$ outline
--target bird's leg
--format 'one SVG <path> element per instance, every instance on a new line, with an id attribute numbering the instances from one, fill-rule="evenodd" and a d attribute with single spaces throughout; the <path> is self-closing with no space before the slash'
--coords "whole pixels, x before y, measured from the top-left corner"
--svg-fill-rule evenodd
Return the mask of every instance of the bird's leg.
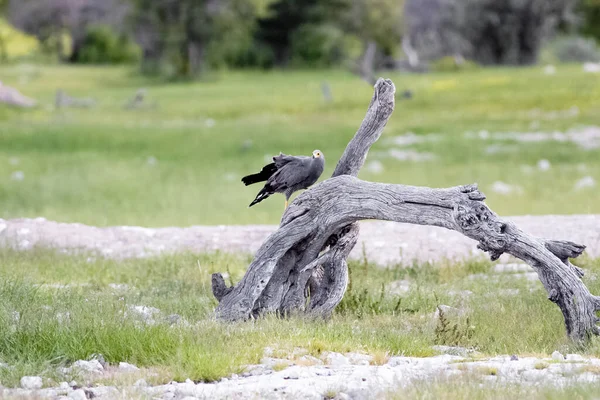
<path id="1" fill-rule="evenodd" d="M 287 209 L 288 205 L 288 199 L 286 199 L 285 202 L 284 206 L 284 210 Z"/>

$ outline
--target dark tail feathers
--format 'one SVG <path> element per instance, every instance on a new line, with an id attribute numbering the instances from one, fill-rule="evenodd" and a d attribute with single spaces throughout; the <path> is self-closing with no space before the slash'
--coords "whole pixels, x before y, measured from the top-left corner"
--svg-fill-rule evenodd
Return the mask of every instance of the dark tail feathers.
<path id="1" fill-rule="evenodd" d="M 275 163 L 271 163 L 263 167 L 261 171 L 258 173 L 246 176 L 242 178 L 242 182 L 247 186 L 252 184 L 268 180 L 277 170 Z"/>
<path id="2" fill-rule="evenodd" d="M 250 203 L 249 207 L 251 207 L 267 198 L 274 193 L 273 189 L 267 184 L 261 190 L 257 195 L 255 199 Z"/>

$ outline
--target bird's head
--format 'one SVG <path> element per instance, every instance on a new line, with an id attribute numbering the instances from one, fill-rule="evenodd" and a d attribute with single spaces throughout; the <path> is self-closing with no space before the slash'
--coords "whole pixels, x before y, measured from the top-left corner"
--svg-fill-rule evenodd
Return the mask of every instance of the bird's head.
<path id="1" fill-rule="evenodd" d="M 312 154 L 313 158 L 319 158 L 323 157 L 323 153 L 319 150 L 314 150 Z"/>

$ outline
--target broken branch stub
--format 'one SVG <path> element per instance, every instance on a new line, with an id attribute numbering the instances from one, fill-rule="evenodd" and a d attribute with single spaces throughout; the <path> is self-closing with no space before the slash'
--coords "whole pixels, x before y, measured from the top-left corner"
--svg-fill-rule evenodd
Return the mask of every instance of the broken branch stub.
<path id="1" fill-rule="evenodd" d="M 489 253 L 493 261 L 505 252 L 525 261 L 535 269 L 551 300 L 562 310 L 568 336 L 576 342 L 586 342 L 592 334 L 598 334 L 596 311 L 600 308 L 600 298 L 591 294 L 580 278 L 584 272 L 570 263 L 568 259 L 579 256 L 586 247 L 571 242 L 540 239 L 527 234 L 510 222 L 502 220 L 484 204 L 485 197 L 475 184 L 442 189 L 367 182 L 356 178 L 370 147 L 380 136 L 394 108 L 394 86 L 391 81 L 380 79 L 375 86 L 375 93 L 362 124 L 341 158 L 332 177 L 314 186 L 297 197 L 284 213 L 280 226 L 261 246 L 243 278 L 236 286 L 227 288 L 220 274 L 213 274 L 213 291 L 219 303 L 215 311 L 217 318 L 227 321 L 243 320 L 271 312 L 282 314 L 303 313 L 313 316 L 328 317 L 341 300 L 348 284 L 347 257 L 359 238 L 357 220 L 374 219 L 442 227 L 457 231 L 479 242 L 478 248 Z"/>

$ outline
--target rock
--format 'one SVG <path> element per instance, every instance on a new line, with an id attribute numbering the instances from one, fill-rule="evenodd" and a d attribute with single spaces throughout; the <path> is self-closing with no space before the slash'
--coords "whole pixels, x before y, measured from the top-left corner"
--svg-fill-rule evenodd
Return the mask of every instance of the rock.
<path id="1" fill-rule="evenodd" d="M 16 181 L 23 181 L 25 177 L 25 175 L 23 171 L 15 171 L 11 174 L 10 178 L 11 180 Z"/>
<path id="2" fill-rule="evenodd" d="M 596 182 L 594 178 L 590 176 L 585 176 L 577 181 L 574 186 L 575 191 L 576 190 L 581 190 L 589 188 L 592 188 L 596 186 Z"/>
<path id="3" fill-rule="evenodd" d="M 551 164 L 548 160 L 544 159 L 540 159 L 537 164 L 537 168 L 541 171 L 546 171 L 550 169 L 551 168 Z"/>
<path id="4" fill-rule="evenodd" d="M 442 354 L 458 356 L 465 357 L 471 353 L 475 352 L 474 351 L 463 347 L 455 346 L 436 345 L 432 347 L 432 349 Z"/>
<path id="5" fill-rule="evenodd" d="M 404 161 L 410 161 L 417 162 L 430 161 L 435 159 L 437 157 L 433 153 L 425 152 L 420 152 L 413 150 L 406 150 L 392 149 L 387 153 L 393 158 L 397 160 Z"/>
<path id="6" fill-rule="evenodd" d="M 283 377 L 285 379 L 299 379 L 300 377 L 299 373 L 296 369 L 293 369 L 286 371 Z"/>
<path id="7" fill-rule="evenodd" d="M 436 310 L 433 314 L 433 318 L 437 320 L 438 319 L 440 318 L 440 310 L 446 317 L 450 317 L 454 318 L 462 316 L 465 312 L 464 310 L 453 307 L 446 305 L 439 305 L 436 309 Z"/>
<path id="8" fill-rule="evenodd" d="M 66 390 L 71 389 L 71 387 L 68 383 L 63 381 L 59 385 L 59 389 Z"/>
<path id="9" fill-rule="evenodd" d="M 351 400 L 351 397 L 347 394 L 343 392 L 340 392 L 335 396 L 333 400 Z"/>
<path id="10" fill-rule="evenodd" d="M 406 280 L 399 280 L 391 282 L 386 286 L 386 289 L 390 294 L 395 295 L 401 295 L 405 294 L 409 292 L 411 287 L 410 281 Z"/>
<path id="11" fill-rule="evenodd" d="M 154 316 L 160 313 L 159 309 L 153 307 L 134 305 L 130 305 L 128 308 L 129 312 L 134 316 L 138 317 L 142 321 L 147 324 L 151 325 L 155 323 Z"/>
<path id="12" fill-rule="evenodd" d="M 333 352 L 325 352 L 323 356 L 327 364 L 334 366 L 350 365 L 350 361 L 343 355 L 339 353 Z"/>
<path id="13" fill-rule="evenodd" d="M 591 73 L 600 73 L 600 63 L 587 62 L 583 64 L 583 68 L 584 72 Z"/>
<path id="14" fill-rule="evenodd" d="M 518 361 L 519 359 L 519 357 L 518 356 L 513 354 L 512 356 L 511 354 L 510 361 Z"/>
<path id="15" fill-rule="evenodd" d="M 556 67 L 553 65 L 546 65 L 544 68 L 544 74 L 547 75 L 554 75 L 556 72 Z"/>
<path id="16" fill-rule="evenodd" d="M 374 174 L 379 174 L 383 172 L 384 171 L 384 167 L 382 163 L 378 160 L 374 160 L 369 162 L 365 165 L 366 170 Z"/>
<path id="17" fill-rule="evenodd" d="M 78 360 L 73 364 L 73 368 L 84 372 L 100 373 L 104 371 L 104 369 L 101 363 L 97 360 L 88 360 L 90 361 L 82 360 Z"/>
<path id="18" fill-rule="evenodd" d="M 5 85 L 0 81 L 0 103 L 8 104 L 14 106 L 26 108 L 34 107 L 36 105 L 36 101 L 23 95 L 16 89 L 12 87 Z"/>
<path id="19" fill-rule="evenodd" d="M 136 366 L 135 365 L 124 362 L 120 362 L 119 365 L 119 370 L 129 372 L 139 371 L 140 369 Z"/>
<path id="20" fill-rule="evenodd" d="M 76 400 L 87 400 L 87 397 L 85 391 L 82 389 L 78 389 L 71 392 L 68 397 L 71 399 Z"/>
<path id="21" fill-rule="evenodd" d="M 148 384 L 145 379 L 140 379 L 136 381 L 133 386 L 136 387 L 147 387 L 148 385 Z"/>
<path id="22" fill-rule="evenodd" d="M 565 361 L 565 357 L 559 352 L 558 351 L 554 351 L 551 356 L 552 359 L 556 361 Z"/>
<path id="23" fill-rule="evenodd" d="M 288 366 L 292 364 L 292 362 L 288 360 L 284 359 L 268 357 L 264 357 L 260 360 L 260 364 L 271 369 L 277 365 L 283 365 Z"/>
<path id="24" fill-rule="evenodd" d="M 309 355 L 303 355 L 296 360 L 296 364 L 305 366 L 318 365 L 322 365 L 323 361 L 313 356 Z"/>
<path id="25" fill-rule="evenodd" d="M 566 358 L 566 361 L 575 362 L 583 362 L 587 361 L 584 357 L 578 354 L 567 354 L 565 358 Z"/>
<path id="26" fill-rule="evenodd" d="M 491 189 L 493 191 L 499 194 L 506 195 L 508 195 L 516 193 L 522 193 L 523 191 L 521 187 L 516 185 L 511 185 L 507 183 L 501 181 L 497 181 L 492 184 Z"/>
<path id="27" fill-rule="evenodd" d="M 41 377 L 37 376 L 25 376 L 20 379 L 20 384 L 23 389 L 34 390 L 41 389 L 43 385 L 43 382 Z"/>
<path id="28" fill-rule="evenodd" d="M 91 393 L 90 398 L 99 398 L 109 400 L 121 398 L 119 391 L 117 388 L 110 386 L 99 386 L 97 387 L 90 387 L 87 391 Z"/>
<path id="29" fill-rule="evenodd" d="M 374 358 L 370 355 L 357 353 L 347 353 L 346 356 L 351 364 L 354 365 L 370 365 L 370 364 L 373 359 Z"/>
<path id="30" fill-rule="evenodd" d="M 171 314 L 166 317 L 166 319 L 170 326 L 171 325 L 177 324 L 181 319 L 181 316 L 178 314 Z"/>

